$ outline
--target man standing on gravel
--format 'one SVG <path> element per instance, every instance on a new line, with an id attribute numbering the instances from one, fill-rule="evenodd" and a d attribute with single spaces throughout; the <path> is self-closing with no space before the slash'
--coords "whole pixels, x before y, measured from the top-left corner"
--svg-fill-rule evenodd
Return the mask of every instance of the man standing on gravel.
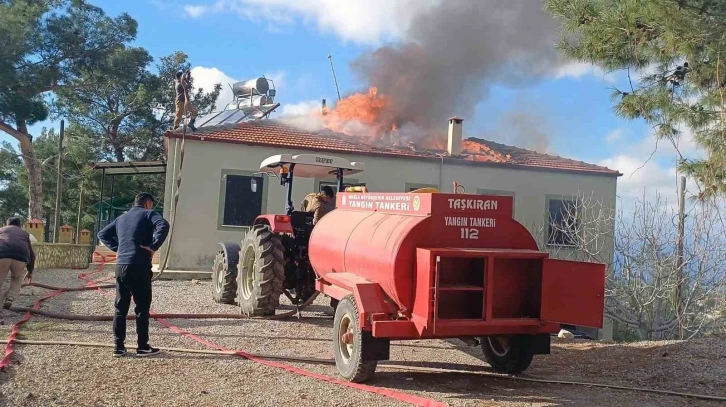
<path id="1" fill-rule="evenodd" d="M 149 314 L 152 296 L 152 259 L 155 253 L 165 241 L 169 230 L 169 224 L 162 216 L 152 210 L 156 201 L 150 193 L 141 193 L 135 197 L 135 206 L 127 212 L 116 219 L 99 232 L 98 237 L 101 242 L 112 251 L 117 252 L 116 269 L 116 294 L 113 324 L 115 347 L 113 354 L 116 357 L 124 356 L 127 352 L 124 345 L 126 333 L 126 317 L 128 313 L 132 296 L 135 304 L 136 326 L 138 338 L 136 356 L 146 356 L 159 353 L 159 349 L 151 347 L 149 343 Z"/>
<path id="2" fill-rule="evenodd" d="M 2 299 L 4 308 L 10 308 L 21 287 L 23 279 L 23 272 L 27 265 L 27 275 L 25 278 L 26 282 L 31 282 L 34 268 L 35 258 L 35 254 L 32 247 L 29 234 L 21 228 L 21 220 L 16 217 L 12 217 L 7 220 L 5 227 L 0 228 L 0 289 L 9 271 L 11 276 L 8 291 L 0 294 L 0 299 Z"/>

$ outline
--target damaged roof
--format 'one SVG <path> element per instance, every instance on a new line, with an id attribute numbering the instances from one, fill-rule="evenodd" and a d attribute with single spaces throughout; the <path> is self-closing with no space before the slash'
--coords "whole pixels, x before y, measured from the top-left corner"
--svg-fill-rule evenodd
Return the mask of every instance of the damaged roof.
<path id="1" fill-rule="evenodd" d="M 449 155 L 443 150 L 418 150 L 412 147 L 375 145 L 348 135 L 329 130 L 317 131 L 307 131 L 287 125 L 276 119 L 256 120 L 243 123 L 203 127 L 194 132 L 187 131 L 185 138 L 189 140 L 291 148 L 305 150 L 394 157 L 399 158 L 407 158 L 443 160 L 465 164 L 512 167 L 597 174 L 615 176 L 623 175 L 618 171 L 605 167 L 552 155 L 539 153 L 525 149 L 476 138 L 465 139 L 462 145 L 462 154 L 457 156 Z M 170 138 L 182 138 L 182 131 L 167 131 L 164 136 Z"/>

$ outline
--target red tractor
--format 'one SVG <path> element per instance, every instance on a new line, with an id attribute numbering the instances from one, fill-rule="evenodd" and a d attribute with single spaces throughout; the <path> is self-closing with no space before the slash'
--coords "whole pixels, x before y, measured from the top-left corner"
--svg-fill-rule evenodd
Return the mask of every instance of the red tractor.
<path id="1" fill-rule="evenodd" d="M 312 222 L 313 214 L 295 210 L 292 202 L 293 178 L 309 178 L 322 179 L 336 177 L 338 191 L 344 191 L 344 177 L 364 171 L 364 163 L 351 162 L 342 158 L 312 154 L 289 155 L 283 154 L 269 157 L 260 164 L 260 173 L 280 178 L 280 184 L 287 187 L 285 214 L 267 214 L 258 216 L 240 244 L 226 242 L 221 244 L 213 268 L 213 296 L 216 302 L 239 305 L 242 314 L 253 316 L 273 315 L 279 304 L 280 297 L 284 295 L 294 304 L 300 304 L 308 300 L 315 292 L 315 274 L 310 265 L 308 254 L 308 243 L 313 226 Z M 253 178 L 251 187 L 255 192 L 258 184 Z"/>

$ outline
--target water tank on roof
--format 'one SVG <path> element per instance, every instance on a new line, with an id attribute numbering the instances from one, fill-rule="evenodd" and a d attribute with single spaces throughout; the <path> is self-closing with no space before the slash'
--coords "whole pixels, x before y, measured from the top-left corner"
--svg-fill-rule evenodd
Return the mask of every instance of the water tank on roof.
<path id="1" fill-rule="evenodd" d="M 269 89 L 269 85 L 268 80 L 262 77 L 258 77 L 260 78 L 252 79 L 247 81 L 237 82 L 232 85 L 233 93 L 235 97 L 246 96 L 253 94 L 266 94 Z"/>

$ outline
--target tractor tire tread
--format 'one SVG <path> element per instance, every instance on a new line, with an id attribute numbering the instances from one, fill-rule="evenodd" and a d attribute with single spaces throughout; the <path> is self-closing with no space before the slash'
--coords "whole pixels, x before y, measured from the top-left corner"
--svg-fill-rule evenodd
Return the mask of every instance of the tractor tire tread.
<path id="1" fill-rule="evenodd" d="M 235 304 L 237 299 L 237 270 L 239 258 L 239 245 L 228 243 L 222 243 L 223 249 L 219 251 L 218 256 L 215 260 L 215 267 L 212 274 L 213 282 L 213 298 L 215 302 L 225 304 Z M 221 255 L 224 259 L 223 261 L 226 266 L 217 271 L 219 256 Z M 216 290 L 217 285 L 220 278 L 222 279 L 222 288 L 220 292 Z"/>
<path id="2" fill-rule="evenodd" d="M 281 254 L 282 248 L 279 237 L 274 234 L 267 225 L 255 225 L 245 238 L 245 241 L 242 246 L 244 250 L 251 237 L 257 247 L 256 253 L 258 264 L 254 283 L 258 292 L 253 302 L 253 306 L 241 311 L 250 316 L 261 316 L 274 315 L 279 303 L 280 297 L 283 293 L 284 271 L 284 258 Z M 243 304 L 243 299 L 239 288 L 237 295 L 239 304 Z"/>

